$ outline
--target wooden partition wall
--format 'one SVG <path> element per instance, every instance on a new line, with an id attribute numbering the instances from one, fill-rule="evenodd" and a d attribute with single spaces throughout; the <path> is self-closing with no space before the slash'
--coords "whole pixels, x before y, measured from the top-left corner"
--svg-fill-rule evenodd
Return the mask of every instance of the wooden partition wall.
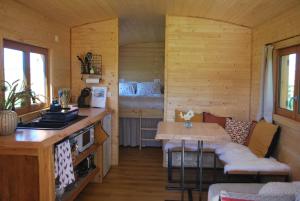
<path id="1" fill-rule="evenodd" d="M 282 47 L 290 46 L 300 44 L 300 37 L 296 38 L 292 38 L 288 40 L 283 40 L 295 36 L 300 34 L 300 6 L 297 6 L 275 18 L 253 29 L 253 36 L 252 71 L 252 84 L 251 113 L 251 117 L 255 119 L 259 109 L 260 92 L 259 89 L 261 84 L 260 82 L 262 57 L 264 45 L 270 43 L 281 40 L 282 42 L 274 44 L 275 48 L 279 46 Z M 295 181 L 300 179 L 300 149 L 299 145 L 300 139 L 300 123 L 274 114 L 274 121 L 281 126 L 281 135 L 278 147 L 277 148 L 277 158 L 281 161 L 288 163 L 292 169 L 292 177 Z"/>
<path id="2" fill-rule="evenodd" d="M 118 164 L 118 149 L 119 145 L 118 132 L 118 54 L 119 50 L 118 37 L 118 18 L 115 19 L 92 23 L 74 27 L 71 30 L 71 84 L 72 94 L 75 98 L 79 96 L 81 89 L 87 86 L 84 81 L 81 80 L 80 67 L 80 63 L 76 56 L 79 55 L 83 55 L 89 52 L 102 55 L 102 79 L 99 86 L 108 86 L 108 106 L 113 110 L 112 119 L 112 164 L 114 165 Z"/>
<path id="3" fill-rule="evenodd" d="M 160 79 L 163 84 L 164 77 L 164 42 L 149 42 L 147 43 L 137 43 L 125 45 L 120 46 L 120 56 L 119 60 L 120 64 L 119 71 L 119 77 L 126 80 L 139 81 L 150 81 L 154 79 Z"/>
<path id="4" fill-rule="evenodd" d="M 249 119 L 250 91 L 250 74 L 251 52 L 251 29 L 222 22 L 198 18 L 186 17 L 167 16 L 166 20 L 165 51 L 165 120 L 172 121 L 174 118 L 174 113 L 175 109 L 192 109 L 197 112 L 209 112 L 223 116 L 230 116 L 241 119 Z"/>

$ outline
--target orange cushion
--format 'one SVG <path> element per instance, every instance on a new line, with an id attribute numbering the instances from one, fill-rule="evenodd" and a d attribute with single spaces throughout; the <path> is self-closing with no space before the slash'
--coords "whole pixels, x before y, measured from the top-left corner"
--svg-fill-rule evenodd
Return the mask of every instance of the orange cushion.
<path id="1" fill-rule="evenodd" d="M 226 120 L 226 118 L 231 118 L 229 117 L 219 117 L 209 113 L 205 112 L 203 114 L 203 121 L 209 123 L 216 123 L 223 127 L 224 128 L 225 128 Z"/>
<path id="2" fill-rule="evenodd" d="M 249 133 L 245 141 L 244 145 L 247 146 L 248 146 L 251 136 L 255 127 L 257 123 L 257 121 L 252 121 L 250 127 Z"/>
<path id="3" fill-rule="evenodd" d="M 203 115 L 200 113 L 194 113 L 194 115 L 191 119 L 191 122 L 203 122 Z M 180 117 L 180 113 L 182 112 L 185 113 L 184 111 L 176 110 L 175 111 L 175 122 L 182 122 L 186 121 L 184 119 Z"/>
<path id="4" fill-rule="evenodd" d="M 263 120 L 257 123 L 250 138 L 248 146 L 251 151 L 259 157 L 265 157 L 271 144 L 274 137 L 278 129 L 278 126 L 267 122 Z"/>

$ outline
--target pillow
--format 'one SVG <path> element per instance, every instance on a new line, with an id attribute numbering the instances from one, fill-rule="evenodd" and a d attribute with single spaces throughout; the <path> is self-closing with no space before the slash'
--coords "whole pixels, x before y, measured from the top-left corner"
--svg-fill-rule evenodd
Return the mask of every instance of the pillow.
<path id="1" fill-rule="evenodd" d="M 135 95 L 135 92 L 134 87 L 132 83 L 125 83 L 121 82 L 123 83 L 119 83 L 119 95 L 123 96 L 130 95 Z"/>
<path id="2" fill-rule="evenodd" d="M 287 182 L 269 182 L 262 187 L 259 192 L 260 195 L 295 195 L 296 193 L 300 193 L 300 186 L 292 182 L 291 183 Z"/>
<path id="3" fill-rule="evenodd" d="M 259 195 L 255 194 L 251 194 L 239 193 L 223 191 L 223 189 L 220 193 L 220 200 L 223 201 L 258 201 L 259 199 Z"/>
<path id="4" fill-rule="evenodd" d="M 234 142 L 240 144 L 244 144 L 246 140 L 249 133 L 251 122 L 235 120 L 234 119 L 226 118 L 226 122 L 225 127 L 226 132 L 230 135 L 232 142 Z"/>
<path id="5" fill-rule="evenodd" d="M 156 94 L 161 94 L 160 87 L 160 83 L 148 82 L 140 82 L 142 83 L 137 83 L 137 92 L 136 94 L 140 96 L 150 96 Z"/>
<path id="6" fill-rule="evenodd" d="M 295 195 L 265 195 L 255 194 L 237 193 L 233 192 L 221 191 L 220 194 L 220 200 L 223 201 L 294 201 L 295 199 Z"/>
<path id="7" fill-rule="evenodd" d="M 191 119 L 191 122 L 203 122 L 203 114 L 199 113 L 194 113 L 194 115 Z M 176 110 L 175 111 L 175 122 L 184 122 L 184 118 L 183 120 L 180 116 L 180 112 L 186 113 L 184 111 Z"/>
<path id="8" fill-rule="evenodd" d="M 203 112 L 203 121 L 207 123 L 217 123 L 224 128 L 225 128 L 226 121 L 226 117 L 219 117 L 206 112 Z"/>
<path id="9" fill-rule="evenodd" d="M 270 146 L 274 136 L 278 129 L 278 126 L 267 122 L 263 120 L 257 123 L 250 138 L 248 146 L 251 151 L 259 157 L 265 157 L 268 152 L 268 150 Z"/>
<path id="10" fill-rule="evenodd" d="M 255 127 L 257 123 L 257 121 L 252 121 L 250 126 L 249 133 L 245 141 L 244 145 L 247 146 L 248 146 L 251 136 Z"/>

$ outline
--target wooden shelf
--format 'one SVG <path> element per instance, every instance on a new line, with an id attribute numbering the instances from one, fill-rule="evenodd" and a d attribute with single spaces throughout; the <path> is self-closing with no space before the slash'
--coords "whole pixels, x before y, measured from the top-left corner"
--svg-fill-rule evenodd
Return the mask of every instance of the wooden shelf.
<path id="1" fill-rule="evenodd" d="M 93 180 L 96 175 L 100 172 L 100 169 L 98 168 L 96 168 L 92 170 L 88 173 L 88 175 L 84 177 L 79 179 L 76 183 L 74 189 L 73 189 L 70 191 L 65 192 L 62 197 L 62 201 L 71 201 L 75 200 L 75 199 L 78 195 L 85 187 L 89 182 Z"/>
<path id="2" fill-rule="evenodd" d="M 94 144 L 86 150 L 81 153 L 77 156 L 73 162 L 74 167 L 75 166 L 79 164 L 80 162 L 86 158 L 92 153 L 96 152 L 98 147 L 99 147 L 99 144 Z"/>

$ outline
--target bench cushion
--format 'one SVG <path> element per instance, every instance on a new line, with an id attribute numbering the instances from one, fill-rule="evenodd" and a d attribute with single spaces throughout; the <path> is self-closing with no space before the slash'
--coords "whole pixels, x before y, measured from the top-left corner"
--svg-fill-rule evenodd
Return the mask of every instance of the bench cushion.
<path id="1" fill-rule="evenodd" d="M 265 156 L 268 152 L 268 150 L 270 146 L 274 136 L 276 133 L 278 129 L 278 126 L 267 122 L 263 120 L 259 122 L 258 122 L 255 127 L 252 134 L 251 135 L 248 146 L 252 152 L 258 156 L 259 157 L 265 157 Z"/>

